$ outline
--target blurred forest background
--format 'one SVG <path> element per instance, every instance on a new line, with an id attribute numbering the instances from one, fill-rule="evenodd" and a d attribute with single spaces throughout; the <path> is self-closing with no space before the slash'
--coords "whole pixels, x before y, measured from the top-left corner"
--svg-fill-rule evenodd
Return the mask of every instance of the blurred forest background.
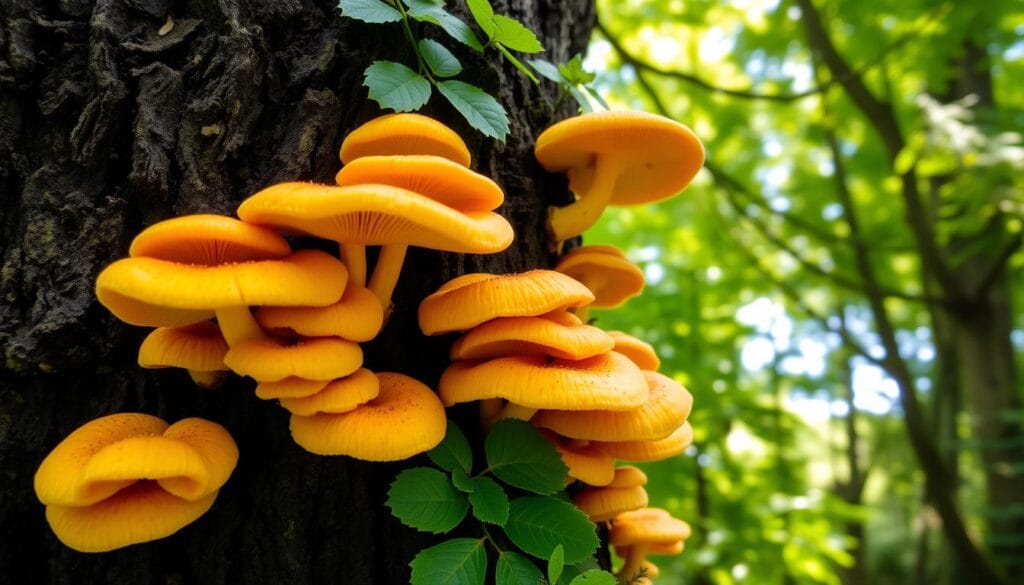
<path id="1" fill-rule="evenodd" d="M 685 554 L 659 562 L 668 583 L 901 583 L 1024 583 L 1024 414 L 1020 371 L 1024 337 L 1021 239 L 1024 215 L 1024 92 L 1024 15 L 1019 0 L 867 2 L 860 0 L 600 0 L 599 23 L 585 60 L 612 106 L 656 111 L 690 125 L 705 142 L 709 161 L 696 183 L 677 199 L 645 208 L 610 209 L 585 241 L 618 245 L 646 270 L 648 290 L 621 309 L 593 313 L 604 328 L 626 330 L 655 344 L 666 372 L 683 381 L 695 395 L 695 443 L 684 457 L 649 466 L 651 504 L 664 506 L 696 527 Z"/>

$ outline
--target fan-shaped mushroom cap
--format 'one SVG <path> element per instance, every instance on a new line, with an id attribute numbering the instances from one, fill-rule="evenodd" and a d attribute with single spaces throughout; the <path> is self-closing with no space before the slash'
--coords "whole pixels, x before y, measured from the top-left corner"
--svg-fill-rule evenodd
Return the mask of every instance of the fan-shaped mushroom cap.
<path id="1" fill-rule="evenodd" d="M 499 397 L 529 408 L 555 408 L 567 410 L 586 410 L 590 409 L 627 410 L 643 404 L 649 394 L 647 381 L 637 367 L 618 353 L 610 352 L 583 360 L 550 359 L 543 356 L 512 356 L 483 361 L 461 361 L 453 363 L 442 375 L 439 385 L 439 394 L 445 405 Z"/>
<path id="2" fill-rule="evenodd" d="M 303 336 L 316 337 L 336 336 L 353 341 L 364 342 L 373 339 L 379 332 L 382 326 L 384 310 L 378 298 L 367 288 L 349 283 L 339 302 L 323 307 L 279 307 L 263 306 L 256 310 L 255 317 L 260 326 L 269 330 L 289 330 Z"/>
<path id="3" fill-rule="evenodd" d="M 531 420 L 537 426 L 551 429 L 563 436 L 577 439 L 603 441 L 633 441 L 664 439 L 685 422 L 691 410 L 693 399 L 691 394 L 679 383 L 657 372 L 643 371 L 649 387 L 649 399 L 641 406 L 632 410 L 614 412 L 601 410 L 570 411 L 566 410 L 542 410 L 537 412 Z"/>
<path id="4" fill-rule="evenodd" d="M 662 460 L 682 453 L 693 442 L 693 431 L 691 425 L 687 422 L 663 439 L 648 441 L 598 442 L 592 443 L 608 455 L 621 460 L 639 462 L 646 462 Z"/>
<path id="5" fill-rule="evenodd" d="M 158 328 L 151 332 L 143 342 L 139 349 L 138 360 L 139 365 L 144 368 L 161 368 L 174 367 L 187 369 L 192 377 L 200 386 L 211 388 L 219 384 L 228 368 L 223 363 L 224 356 L 228 350 L 228 345 L 217 325 L 207 320 L 195 324 L 172 328 Z"/>
<path id="6" fill-rule="evenodd" d="M 281 406 L 288 410 L 293 414 L 303 416 L 308 416 L 320 413 L 341 413 L 348 412 L 377 397 L 379 393 L 379 383 L 376 375 L 367 369 L 362 368 L 350 375 L 330 382 L 322 389 L 314 394 L 304 397 L 279 399 Z"/>
<path id="7" fill-rule="evenodd" d="M 395 373 L 379 373 L 380 391 L 376 398 L 347 413 L 339 414 L 322 413 L 307 417 L 292 415 L 291 430 L 294 440 L 307 451 L 323 455 L 347 455 L 367 461 L 391 461 L 405 459 L 428 450 L 439 444 L 445 435 L 446 421 L 444 409 L 431 389 L 410 377 Z"/>
<path id="8" fill-rule="evenodd" d="M 72 548 L 85 552 L 99 552 L 169 535 L 195 519 L 209 508 L 219 489 L 227 480 L 237 461 L 238 451 L 229 434 L 220 425 L 197 418 L 184 419 L 170 426 L 159 418 L 137 413 L 124 413 L 98 418 L 76 429 L 44 459 L 34 478 L 35 491 L 40 501 L 47 506 L 47 518 L 59 539 Z"/>
<path id="9" fill-rule="evenodd" d="M 594 293 L 595 299 L 591 306 L 599 308 L 613 308 L 619 306 L 629 299 L 640 294 L 645 286 L 644 275 L 640 268 L 631 262 L 616 247 L 604 245 L 593 245 L 577 248 L 562 256 L 554 270 L 572 277 L 586 286 Z"/>
<path id="10" fill-rule="evenodd" d="M 691 528 L 686 522 L 672 517 L 667 511 L 659 508 L 645 508 L 622 513 L 616 516 L 609 534 L 609 543 L 614 546 L 630 546 L 642 543 L 649 544 L 670 544 L 687 539 L 691 533 Z"/>
<path id="11" fill-rule="evenodd" d="M 330 382 L 326 380 L 310 380 L 293 376 L 272 382 L 258 382 L 255 392 L 257 397 L 266 400 L 288 398 L 301 398 L 314 395 L 325 387 Z"/>
<path id="12" fill-rule="evenodd" d="M 615 468 L 615 476 L 607 487 L 618 488 L 632 487 L 639 485 L 646 485 L 648 479 L 645 473 L 640 469 L 634 466 L 626 465 Z"/>
<path id="13" fill-rule="evenodd" d="M 615 471 L 614 459 L 592 446 L 577 441 L 569 440 L 545 429 L 540 429 L 542 436 L 554 445 L 562 460 L 569 469 L 568 474 L 569 481 L 575 479 L 592 486 L 600 486 L 605 485 L 613 480 Z"/>
<path id="14" fill-rule="evenodd" d="M 99 301 L 121 320 L 134 325 L 169 327 L 191 324 L 213 318 L 213 309 L 267 304 L 324 306 L 337 301 L 343 293 L 347 278 L 347 271 L 342 263 L 328 254 L 313 250 L 301 250 L 283 259 L 218 265 L 214 266 L 188 265 L 146 257 L 127 258 L 116 261 L 101 272 L 97 280 L 96 293 Z"/>
<path id="15" fill-rule="evenodd" d="M 419 323 L 421 329 L 427 336 L 467 330 L 495 318 L 536 316 L 567 308 L 584 306 L 592 302 L 594 296 L 586 287 L 569 277 L 551 270 L 533 270 L 519 274 L 497 275 L 478 273 L 464 275 L 451 280 L 421 302 L 419 309 Z"/>
<path id="16" fill-rule="evenodd" d="M 450 355 L 452 360 L 483 359 L 514 355 L 544 355 L 571 360 L 579 360 L 606 353 L 612 349 L 614 342 L 605 332 L 593 326 L 585 325 L 576 317 L 564 311 L 556 311 L 536 317 L 503 317 L 490 320 L 475 327 L 457 340 L 452 346 Z"/>
<path id="17" fill-rule="evenodd" d="M 419 114 L 409 113 L 396 113 L 382 116 L 369 121 L 352 131 L 344 140 L 340 152 L 340 159 L 345 165 L 361 157 L 376 155 L 434 155 L 446 158 L 466 167 L 470 165 L 471 157 L 467 147 L 458 134 L 436 120 Z"/>
<path id="18" fill-rule="evenodd" d="M 510 224 L 501 216 L 490 212 L 461 212 L 417 193 L 396 187 L 379 184 L 336 186 L 292 182 L 273 185 L 249 197 L 238 207 L 238 214 L 244 221 L 269 226 L 279 230 L 308 234 L 338 242 L 371 245 L 409 245 L 454 252 L 484 254 L 502 251 L 512 242 L 513 234 Z"/>
<path id="19" fill-rule="evenodd" d="M 275 382 L 293 376 L 310 380 L 331 380 L 349 375 L 354 372 L 362 365 L 363 355 L 358 343 L 334 337 L 303 338 L 292 344 L 278 338 L 266 338 L 247 341 L 233 347 L 226 355 L 224 361 L 227 366 L 240 375 L 249 376 L 260 382 Z"/>
<path id="20" fill-rule="evenodd" d="M 145 229 L 133 239 L 129 252 L 131 257 L 149 257 L 184 264 L 213 265 L 283 258 L 291 254 L 291 249 L 287 242 L 277 233 L 262 227 L 248 224 L 231 217 L 207 214 L 178 217 L 162 221 Z"/>
<path id="21" fill-rule="evenodd" d="M 643 370 L 658 370 L 660 366 L 660 360 L 651 345 L 631 335 L 618 331 L 609 331 L 608 334 L 612 337 L 615 342 L 615 350 L 627 357 L 635 363 Z"/>
<path id="22" fill-rule="evenodd" d="M 399 156 L 368 156 L 359 158 L 345 165 L 336 175 L 336 183 L 341 186 L 375 183 L 389 185 L 413 191 L 449 207 L 462 211 L 487 212 L 499 207 L 504 202 L 504 195 L 499 186 L 490 179 L 448 159 L 436 156 L 420 155 Z"/>
<path id="23" fill-rule="evenodd" d="M 648 503 L 648 494 L 642 485 L 620 488 L 604 487 L 593 487 L 582 490 L 573 497 L 573 503 L 588 516 L 591 521 L 596 523 L 609 521 L 620 513 L 631 511 L 646 507 Z"/>

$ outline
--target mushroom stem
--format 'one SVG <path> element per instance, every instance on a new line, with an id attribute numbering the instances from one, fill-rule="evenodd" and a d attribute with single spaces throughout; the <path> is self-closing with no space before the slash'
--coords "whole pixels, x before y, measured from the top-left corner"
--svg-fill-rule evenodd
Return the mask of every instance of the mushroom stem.
<path id="1" fill-rule="evenodd" d="M 593 176 L 585 192 L 578 194 L 578 200 L 568 206 L 549 209 L 548 228 L 551 238 L 558 243 L 579 235 L 596 223 L 609 203 L 617 179 L 620 173 L 620 165 L 610 157 L 603 158 L 599 156 L 594 161 Z M 572 182 L 572 175 L 574 171 L 570 169 L 570 185 Z"/>
<path id="2" fill-rule="evenodd" d="M 222 385 L 226 378 L 226 371 L 208 371 L 188 370 L 189 375 L 194 382 L 200 387 L 211 390 L 216 389 Z"/>
<path id="3" fill-rule="evenodd" d="M 589 315 L 590 305 L 586 305 L 573 310 L 573 313 L 585 324 L 589 324 Z"/>
<path id="4" fill-rule="evenodd" d="M 538 409 L 525 406 L 511 402 L 508 402 L 502 410 L 497 415 L 493 420 L 495 421 L 506 418 L 512 418 L 529 421 L 537 411 Z"/>
<path id="5" fill-rule="evenodd" d="M 265 334 L 258 324 L 247 306 L 229 307 L 216 309 L 215 314 L 222 334 L 230 347 L 249 340 L 263 338 Z"/>
<path id="6" fill-rule="evenodd" d="M 479 413 L 481 425 L 485 430 L 489 429 L 497 419 L 503 409 L 503 401 L 499 398 L 482 399 L 479 403 Z"/>
<path id="7" fill-rule="evenodd" d="M 638 543 L 629 547 L 624 564 L 617 575 L 622 580 L 628 582 L 639 573 L 643 565 L 648 548 L 647 543 Z"/>
<path id="8" fill-rule="evenodd" d="M 380 300 L 386 311 L 390 308 L 392 295 L 398 280 L 408 246 L 403 244 L 394 244 L 382 246 L 375 266 L 368 287 Z"/>
<path id="9" fill-rule="evenodd" d="M 340 245 L 340 253 L 341 259 L 348 269 L 349 273 L 349 282 L 361 287 L 366 285 L 366 275 L 367 269 L 365 251 L 365 246 L 360 244 L 344 243 Z"/>

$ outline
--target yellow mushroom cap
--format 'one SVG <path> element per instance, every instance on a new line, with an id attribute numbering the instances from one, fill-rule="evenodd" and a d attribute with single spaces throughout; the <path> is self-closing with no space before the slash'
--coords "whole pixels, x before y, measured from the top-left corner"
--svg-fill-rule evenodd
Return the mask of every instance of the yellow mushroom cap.
<path id="1" fill-rule="evenodd" d="M 649 399 L 641 406 L 631 410 L 615 412 L 600 410 L 542 410 L 537 412 L 531 420 L 537 426 L 551 429 L 563 436 L 577 439 L 603 441 L 636 441 L 664 439 L 685 422 L 691 410 L 693 399 L 691 394 L 679 383 L 657 372 L 643 371 L 649 387 Z"/>
<path id="2" fill-rule="evenodd" d="M 310 380 L 331 380 L 349 375 L 354 372 L 362 365 L 363 355 L 358 343 L 334 337 L 303 338 L 291 344 L 280 338 L 266 338 L 249 340 L 232 347 L 223 360 L 230 369 L 240 375 L 249 376 L 260 382 L 275 382 L 293 376 Z"/>
<path id="3" fill-rule="evenodd" d="M 313 250 L 301 250 L 281 260 L 269 260 L 212 266 L 188 265 L 145 257 L 126 258 L 116 261 L 101 272 L 97 280 L 96 293 L 99 301 L 120 319 L 130 324 L 148 326 L 180 326 L 207 320 L 213 316 L 213 309 L 258 305 L 300 305 L 323 306 L 337 301 L 343 293 L 347 279 L 347 270 L 341 262 L 328 254 Z"/>
<path id="4" fill-rule="evenodd" d="M 376 398 L 347 413 L 339 414 L 321 414 L 291 417 L 291 430 L 294 440 L 307 451 L 323 455 L 346 455 L 369 461 L 391 461 L 405 459 L 428 450 L 439 444 L 445 435 L 446 421 L 444 409 L 432 390 L 420 382 L 405 375 L 394 373 L 379 373 L 380 390 Z"/>
<path id="5" fill-rule="evenodd" d="M 487 212 L 499 207 L 504 202 L 504 195 L 500 187 L 492 180 L 446 158 L 426 155 L 406 155 L 402 156 L 365 156 L 352 161 L 344 166 L 336 175 L 336 183 L 341 186 L 373 183 L 389 185 L 413 191 L 449 207 L 462 211 Z"/>
<path id="6" fill-rule="evenodd" d="M 586 410 L 599 408 L 609 410 L 626 410 L 642 405 L 648 396 L 648 384 L 640 370 L 626 358 L 614 352 L 607 353 L 582 360 L 549 359 L 544 356 L 511 356 L 482 361 L 462 361 L 453 363 L 442 375 L 439 385 L 439 394 L 444 404 L 448 406 L 458 403 L 500 397 L 529 408 L 554 408 L 568 410 Z"/>
<path id="7" fill-rule="evenodd" d="M 268 330 L 289 330 L 300 335 L 312 337 L 336 336 L 353 341 L 364 342 L 373 339 L 379 332 L 383 323 L 383 308 L 378 298 L 367 288 L 349 283 L 340 301 L 325 307 L 284 307 L 262 306 L 255 311 L 255 318 L 261 327 Z"/>
<path id="8" fill-rule="evenodd" d="M 412 113 L 395 113 L 378 117 L 365 123 L 350 133 L 343 142 L 340 152 L 340 159 L 345 165 L 361 157 L 376 155 L 434 155 L 446 158 L 466 167 L 470 165 L 471 157 L 466 145 L 456 133 L 443 124 L 429 117 Z"/>
<path id="9" fill-rule="evenodd" d="M 490 212 L 461 212 L 412 191 L 387 185 L 371 184 L 335 186 L 293 182 L 273 185 L 249 197 L 238 209 L 239 217 L 248 222 L 269 226 L 280 230 L 307 234 L 344 243 L 371 245 L 403 244 L 445 251 L 480 254 L 500 252 L 512 244 L 513 232 L 509 223 L 500 215 Z"/>
<path id="10" fill-rule="evenodd" d="M 684 189 L 698 172 L 704 160 L 704 150 L 700 141 L 689 128 L 668 118 L 643 112 L 604 111 L 575 116 L 551 126 L 536 139 L 535 152 L 536 159 L 549 171 L 568 171 L 571 187 L 575 193 L 587 192 L 593 173 L 593 159 L 614 157 L 621 168 L 611 195 L 611 203 L 615 205 L 632 205 L 656 201 L 675 195 Z"/>
<path id="11" fill-rule="evenodd" d="M 610 456 L 621 460 L 639 462 L 657 461 L 680 454 L 693 442 L 693 430 L 688 421 L 667 437 L 652 441 L 596 442 L 592 443 Z"/>
<path id="12" fill-rule="evenodd" d="M 313 395 L 323 389 L 330 382 L 326 380 L 310 380 L 293 376 L 272 382 L 258 382 L 255 392 L 257 397 L 266 400 L 288 398 L 301 398 Z"/>
<path id="13" fill-rule="evenodd" d="M 548 430 L 540 429 L 542 436 L 554 445 L 562 460 L 569 469 L 568 474 L 569 480 L 575 479 L 592 486 L 604 486 L 613 480 L 615 472 L 614 459 L 593 446 L 566 439 Z"/>
<path id="14" fill-rule="evenodd" d="M 467 330 L 497 317 L 521 317 L 536 316 L 565 308 L 586 306 L 593 301 L 593 295 L 585 286 L 565 275 L 549 270 L 534 270 L 518 274 L 496 275 L 477 273 L 464 275 L 451 280 L 421 302 L 419 309 L 419 323 L 421 329 L 427 336 Z"/>
<path id="15" fill-rule="evenodd" d="M 475 327 L 457 340 L 452 346 L 450 356 L 452 360 L 483 359 L 514 355 L 544 355 L 571 360 L 579 360 L 609 352 L 615 343 L 603 330 L 585 324 L 564 310 L 535 317 L 503 317 L 490 320 Z"/>
<path id="16" fill-rule="evenodd" d="M 640 294 L 645 286 L 644 275 L 640 268 L 631 262 L 615 247 L 603 245 L 594 245 L 577 248 L 562 256 L 554 270 L 572 277 L 586 286 L 594 293 L 595 299 L 591 306 L 601 308 L 613 308 L 619 306 L 629 299 Z"/>
<path id="17" fill-rule="evenodd" d="M 621 513 L 615 517 L 609 535 L 609 543 L 613 546 L 630 546 L 638 544 L 662 544 L 671 545 L 676 542 L 689 538 L 692 529 L 686 522 L 672 517 L 667 511 L 657 508 L 644 508 L 637 510 Z"/>
<path id="18" fill-rule="evenodd" d="M 221 371 L 229 369 L 223 363 L 224 356 L 228 350 L 228 346 L 216 324 L 207 321 L 179 327 L 154 329 L 145 339 L 139 348 L 138 363 L 142 368 L 153 368 L 176 367 L 205 372 Z"/>
<path id="19" fill-rule="evenodd" d="M 178 217 L 162 221 L 147 228 L 134 238 L 128 254 L 134 257 L 149 257 L 184 264 L 196 264 L 210 266 L 221 264 L 283 258 L 291 254 L 291 249 L 287 242 L 276 232 L 229 217 L 209 214 Z"/>
<path id="20" fill-rule="evenodd" d="M 591 521 L 596 523 L 609 521 L 620 513 L 641 509 L 648 505 L 648 495 L 643 486 L 637 485 L 636 486 L 617 488 L 607 487 L 593 487 L 582 490 L 573 497 L 573 503 L 588 516 Z"/>
<path id="21" fill-rule="evenodd" d="M 619 488 L 630 487 L 641 485 L 646 485 L 648 479 L 645 473 L 640 469 L 634 466 L 625 465 L 615 468 L 615 478 L 609 483 L 607 487 Z"/>
<path id="22" fill-rule="evenodd" d="M 331 381 L 319 391 L 306 397 L 286 398 L 280 398 L 280 405 L 294 414 L 301 416 L 308 416 L 320 413 L 341 413 L 348 412 L 377 397 L 379 393 L 379 384 L 377 376 L 367 369 L 362 368 L 348 376 Z"/>
<path id="23" fill-rule="evenodd" d="M 615 350 L 629 358 L 643 370 L 658 370 L 660 366 L 660 360 L 651 345 L 631 335 L 618 331 L 609 331 L 608 334 L 612 337 L 615 342 Z"/>

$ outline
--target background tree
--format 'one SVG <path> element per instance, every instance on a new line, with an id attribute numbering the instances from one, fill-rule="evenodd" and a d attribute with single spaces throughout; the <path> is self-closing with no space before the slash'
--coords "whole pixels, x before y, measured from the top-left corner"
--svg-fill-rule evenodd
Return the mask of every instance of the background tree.
<path id="1" fill-rule="evenodd" d="M 20 0 L 5 3 L 0 40 L 0 337 L 5 360 L 0 376 L 0 522 L 5 528 L 0 545 L 0 574 L 28 576 L 39 583 L 406 583 L 409 561 L 429 540 L 398 524 L 383 506 L 387 485 L 403 464 L 385 465 L 309 455 L 289 440 L 285 410 L 254 398 L 251 381 L 235 379 L 215 393 L 196 389 L 182 372 L 139 370 L 134 355 L 145 331 L 119 323 L 94 301 L 93 285 L 100 268 L 126 253 L 129 240 L 145 226 L 173 215 L 204 212 L 231 214 L 242 198 L 271 183 L 287 180 L 333 181 L 341 138 L 356 125 L 378 114 L 361 84 L 363 71 L 373 58 L 410 62 L 399 25 L 371 27 L 340 18 L 336 1 L 183 1 L 157 0 L 48 3 Z M 171 420 L 198 415 L 224 424 L 238 441 L 242 459 L 211 512 L 171 538 L 99 555 L 82 555 L 60 545 L 50 532 L 32 492 L 32 477 L 43 456 L 66 434 L 90 418 L 119 411 L 145 411 Z M 473 271 L 512 272 L 552 264 L 542 231 L 548 197 L 567 197 L 564 180 L 545 174 L 532 159 L 533 137 L 550 122 L 573 113 L 568 105 L 555 112 L 556 87 L 539 88 L 504 62 L 460 51 L 468 80 L 498 95 L 510 114 L 512 131 L 504 145 L 477 134 L 447 105 L 432 101 L 427 112 L 455 128 L 470 145 L 476 169 L 498 181 L 508 198 L 502 211 L 517 231 L 512 249 L 498 256 L 470 257 L 413 250 L 395 296 L 395 311 L 388 326 L 367 350 L 367 366 L 378 371 L 401 371 L 434 385 L 445 363 L 448 339 L 426 339 L 414 323 L 417 301 L 454 275 Z M 590 2 L 533 0 L 493 3 L 538 33 L 551 61 L 563 62 L 585 46 L 594 17 Z"/>

